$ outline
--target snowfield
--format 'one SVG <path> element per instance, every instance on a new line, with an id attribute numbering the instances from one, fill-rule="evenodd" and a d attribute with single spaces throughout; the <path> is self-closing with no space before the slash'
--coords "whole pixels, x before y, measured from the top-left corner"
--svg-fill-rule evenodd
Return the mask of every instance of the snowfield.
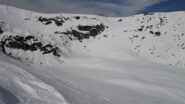
<path id="1" fill-rule="evenodd" d="M 3 5 L 0 5 L 0 91 L 0 104 L 185 104 L 185 29 L 185 12 L 157 13 L 148 13 L 127 17 L 119 18 L 95 16 L 96 15 L 70 14 L 44 14 L 20 9 Z"/>

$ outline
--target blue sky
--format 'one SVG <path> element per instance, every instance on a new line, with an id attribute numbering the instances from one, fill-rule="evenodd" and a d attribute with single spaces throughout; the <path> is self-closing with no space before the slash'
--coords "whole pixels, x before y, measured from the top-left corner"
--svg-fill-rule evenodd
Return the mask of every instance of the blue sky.
<path id="1" fill-rule="evenodd" d="M 161 12 L 180 11 L 185 11 L 185 0 L 0 0 L 0 4 L 15 6 L 16 7 L 34 11 L 48 13 L 76 13 L 95 14 L 101 14 L 101 13 L 105 14 L 109 16 L 127 16 L 136 14 L 140 13 L 149 12 Z"/>
<path id="2" fill-rule="evenodd" d="M 185 11 L 185 0 L 168 0 L 168 1 L 154 5 L 146 8 L 138 12 L 138 13 L 149 12 L 165 12 L 180 11 Z"/>

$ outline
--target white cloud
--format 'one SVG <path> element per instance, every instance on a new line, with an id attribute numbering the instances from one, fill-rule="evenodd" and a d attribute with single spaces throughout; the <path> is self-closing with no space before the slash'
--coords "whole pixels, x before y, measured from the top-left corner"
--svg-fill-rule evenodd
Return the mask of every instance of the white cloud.
<path id="1" fill-rule="evenodd" d="M 132 14 L 144 9 L 147 7 L 152 6 L 152 5 L 166 1 L 168 0 L 122 0 L 124 1 L 126 5 L 123 6 L 124 10 L 125 9 L 129 11 L 126 13 L 131 14 Z"/>
<path id="2" fill-rule="evenodd" d="M 115 16 L 125 16 L 134 14 L 141 10 L 145 9 L 145 8 L 161 2 L 168 1 L 166 0 L 0 0 L 0 4 L 5 4 L 14 6 L 26 9 L 42 12 L 53 12 L 57 13 L 59 12 L 78 13 L 82 13 L 95 14 L 104 13 L 108 15 Z M 115 2 L 116 1 L 118 2 Z"/>

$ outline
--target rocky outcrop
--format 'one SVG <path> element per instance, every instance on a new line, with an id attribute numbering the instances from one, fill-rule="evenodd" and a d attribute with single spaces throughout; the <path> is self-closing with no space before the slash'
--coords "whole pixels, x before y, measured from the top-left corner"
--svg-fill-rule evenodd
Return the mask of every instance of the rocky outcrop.
<path id="1" fill-rule="evenodd" d="M 42 22 L 43 24 L 48 25 L 52 23 L 53 22 L 58 26 L 62 26 L 64 22 L 64 20 L 67 20 L 67 18 L 63 18 L 56 16 L 58 17 L 48 18 L 40 16 L 38 19 L 38 21 Z"/>
<path id="2" fill-rule="evenodd" d="M 37 51 L 37 50 L 42 52 L 42 54 L 50 54 L 50 53 L 54 55 L 55 56 L 60 57 L 59 50 L 59 48 L 51 44 L 48 44 L 44 45 L 43 43 L 33 36 L 29 35 L 31 36 L 22 36 L 16 35 L 18 36 L 13 36 L 9 35 L 11 36 L 5 37 L 1 40 L 1 46 L 4 53 L 12 55 L 10 54 L 12 53 L 7 53 L 6 50 L 6 48 L 16 49 L 20 49 L 26 51 Z"/>
<path id="3" fill-rule="evenodd" d="M 64 32 L 62 33 L 68 36 L 72 36 L 79 40 L 80 41 L 84 40 L 82 39 L 87 39 L 91 37 L 92 35 L 92 37 L 96 36 L 105 30 L 105 26 L 103 24 L 99 24 L 94 26 L 87 25 L 83 26 L 79 25 L 77 28 L 79 29 L 77 30 L 72 30 Z M 82 31 L 84 32 L 81 32 Z M 84 33 L 85 32 L 87 33 Z"/>

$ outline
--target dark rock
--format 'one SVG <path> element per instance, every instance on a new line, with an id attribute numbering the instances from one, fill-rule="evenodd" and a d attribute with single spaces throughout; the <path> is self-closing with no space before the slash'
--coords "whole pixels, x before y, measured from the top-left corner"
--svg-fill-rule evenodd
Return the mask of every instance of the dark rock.
<path id="1" fill-rule="evenodd" d="M 34 39 L 34 37 L 29 35 L 30 36 L 25 37 L 25 40 L 29 40 Z"/>
<path id="2" fill-rule="evenodd" d="M 146 38 L 147 37 L 143 37 L 141 38 L 142 40 Z"/>
<path id="3" fill-rule="evenodd" d="M 1 28 L 0 26 L 0 34 L 4 34 L 2 33 L 4 32 Z"/>
<path id="4" fill-rule="evenodd" d="M 86 31 L 87 33 L 80 32 L 76 30 L 66 31 L 68 32 L 63 32 L 63 34 L 67 35 L 69 37 L 71 34 L 73 36 L 80 41 L 84 40 L 82 39 L 87 39 L 91 36 L 94 36 L 92 37 L 96 36 L 105 30 L 105 26 L 102 24 L 98 25 L 92 26 L 85 25 L 87 26 L 80 26 L 79 24 L 78 29 L 78 30 L 82 31 Z"/>
<path id="5" fill-rule="evenodd" d="M 151 13 L 147 12 L 143 14 L 145 16 L 150 15 L 154 15 L 154 13 Z"/>
<path id="6" fill-rule="evenodd" d="M 119 19 L 118 22 L 121 22 L 122 20 L 123 19 Z"/>
<path id="7" fill-rule="evenodd" d="M 1 43 L 2 51 L 7 54 L 9 53 L 6 52 L 6 48 L 19 49 L 21 49 L 25 51 L 34 51 L 39 50 L 44 54 L 52 53 L 55 57 L 56 56 L 60 57 L 59 50 L 59 48 L 51 44 L 48 44 L 44 45 L 40 42 L 33 36 L 25 36 L 25 37 L 17 35 L 18 36 L 11 36 L 3 38 L 0 43 Z M 29 40 L 33 41 L 33 43 L 29 43 L 28 41 L 31 41 Z"/>
<path id="8" fill-rule="evenodd" d="M 138 38 L 139 36 L 138 35 L 134 35 L 133 38 Z"/>
<path id="9" fill-rule="evenodd" d="M 75 19 L 78 19 L 76 20 L 80 19 L 80 16 L 75 16 Z"/>
<path id="10" fill-rule="evenodd" d="M 138 31 L 142 31 L 144 29 L 141 28 L 139 29 L 138 30 Z"/>
<path id="11" fill-rule="evenodd" d="M 154 32 L 152 31 L 150 31 L 150 34 L 154 34 Z"/>
<path id="12" fill-rule="evenodd" d="M 41 15 L 38 19 L 38 21 L 42 22 L 43 24 L 48 25 L 52 23 L 52 22 L 56 22 L 54 23 L 58 26 L 62 26 L 64 22 L 63 18 L 64 20 L 64 18 L 57 17 L 49 18 L 41 17 Z M 66 17 L 65 19 L 67 19 Z"/>
<path id="13" fill-rule="evenodd" d="M 155 36 L 160 36 L 162 34 L 159 32 L 155 32 Z"/>
<path id="14" fill-rule="evenodd" d="M 109 37 L 107 35 L 103 35 L 105 37 Z"/>
<path id="15" fill-rule="evenodd" d="M 47 21 L 49 20 L 43 17 L 39 17 L 38 20 L 38 21 L 43 22 Z"/>
<path id="16" fill-rule="evenodd" d="M 137 30 L 141 32 L 142 31 L 143 31 L 144 26 L 142 26 Z"/>

